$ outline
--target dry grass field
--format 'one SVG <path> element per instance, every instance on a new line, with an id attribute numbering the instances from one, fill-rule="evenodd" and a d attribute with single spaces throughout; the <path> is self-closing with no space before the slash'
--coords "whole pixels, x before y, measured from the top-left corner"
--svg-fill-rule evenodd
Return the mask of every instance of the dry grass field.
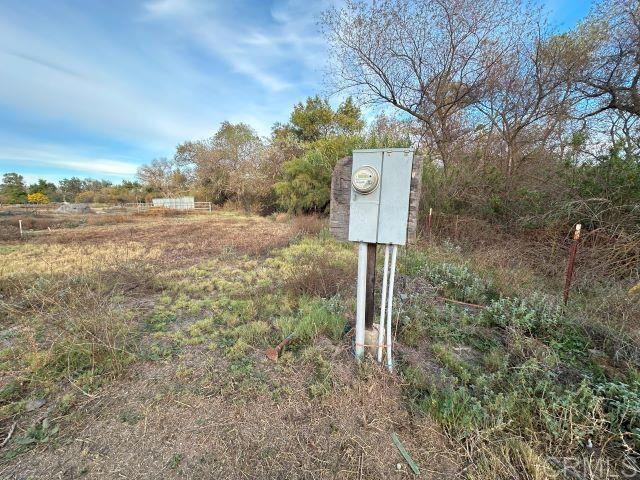
<path id="1" fill-rule="evenodd" d="M 640 434 L 639 349 L 633 320 L 640 313 L 639 299 L 627 293 L 629 284 L 580 284 L 568 308 L 558 304 L 558 278 L 541 277 L 539 268 L 519 260 L 504 247 L 463 249 L 447 241 L 434 241 L 403 251 L 399 260 L 397 317 L 398 367 L 393 376 L 370 361 L 357 366 L 351 353 L 356 253 L 352 245 L 332 241 L 318 218 L 254 217 L 220 211 L 210 215 L 153 217 L 137 216 L 45 229 L 0 243 L 0 479 L 49 478 L 406 478 L 413 475 L 389 437 L 395 431 L 426 478 L 610 478 L 633 471 Z M 292 332 L 296 338 L 275 364 L 265 358 L 264 351 Z M 450 300 L 481 305 L 471 308 Z"/>

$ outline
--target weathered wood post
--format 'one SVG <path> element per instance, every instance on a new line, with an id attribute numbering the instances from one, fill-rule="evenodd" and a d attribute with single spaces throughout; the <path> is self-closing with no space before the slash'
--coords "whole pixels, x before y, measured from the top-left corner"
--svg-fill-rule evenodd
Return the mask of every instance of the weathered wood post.
<path id="1" fill-rule="evenodd" d="M 377 244 L 373 243 L 367 243 L 367 260 L 366 283 L 366 295 L 365 318 L 365 329 L 372 329 L 374 322 L 375 294 L 376 269 L 377 249 Z"/>
<path id="2" fill-rule="evenodd" d="M 421 181 L 422 158 L 414 155 L 411 149 L 380 149 L 376 150 L 356 150 L 353 157 L 347 157 L 338 161 L 332 175 L 330 215 L 330 231 L 339 240 L 358 242 L 358 271 L 355 348 L 356 358 L 362 358 L 367 348 L 373 353 L 382 348 L 382 328 L 386 317 L 391 318 L 391 310 L 380 312 L 380 326 L 376 331 L 375 320 L 375 294 L 377 245 L 382 244 L 393 247 L 393 259 L 398 246 L 415 241 Z M 391 277 L 389 292 L 381 302 L 392 307 L 393 277 Z M 390 323 L 387 327 L 387 336 L 390 340 Z M 392 351 L 388 344 L 386 352 Z M 387 363 L 391 367 L 390 355 Z M 386 275 L 383 281 L 386 286 Z"/>

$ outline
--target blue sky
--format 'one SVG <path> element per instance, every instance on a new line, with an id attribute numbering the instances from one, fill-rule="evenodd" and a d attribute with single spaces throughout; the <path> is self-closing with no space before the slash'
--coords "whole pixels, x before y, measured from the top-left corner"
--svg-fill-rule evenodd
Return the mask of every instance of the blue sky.
<path id="1" fill-rule="evenodd" d="M 0 174 L 16 170 L 30 183 L 41 177 L 54 181 L 70 176 L 105 178 L 115 181 L 135 178 L 136 167 L 157 157 L 172 156 L 175 146 L 184 140 L 203 138 L 212 134 L 223 120 L 249 123 L 262 135 L 267 135 L 274 121 L 286 122 L 293 105 L 311 95 L 324 92 L 322 78 L 325 65 L 325 46 L 316 29 L 317 17 L 332 1 L 295 0 L 253 1 L 175 0 L 132 1 L 128 0 L 0 0 Z M 589 10 L 588 0 L 541 0 L 549 10 L 551 21 L 561 29 L 569 28 Z"/>

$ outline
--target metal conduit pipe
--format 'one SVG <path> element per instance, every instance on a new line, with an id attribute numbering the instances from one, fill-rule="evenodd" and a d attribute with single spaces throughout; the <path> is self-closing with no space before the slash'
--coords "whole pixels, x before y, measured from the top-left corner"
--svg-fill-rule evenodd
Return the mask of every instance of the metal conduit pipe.
<path id="1" fill-rule="evenodd" d="M 391 332 L 392 322 L 393 297 L 397 252 L 397 245 L 391 245 L 392 252 L 391 259 L 390 275 L 388 291 L 387 318 L 386 324 L 387 346 L 387 366 L 390 372 L 393 370 L 392 350 L 392 330 Z"/>
<path id="2" fill-rule="evenodd" d="M 389 247 L 388 243 L 385 247 L 383 274 L 381 298 L 381 307 L 378 334 L 377 362 L 382 363 L 383 359 L 383 349 L 385 333 L 385 323 L 387 288 L 387 284 L 389 261 Z"/>

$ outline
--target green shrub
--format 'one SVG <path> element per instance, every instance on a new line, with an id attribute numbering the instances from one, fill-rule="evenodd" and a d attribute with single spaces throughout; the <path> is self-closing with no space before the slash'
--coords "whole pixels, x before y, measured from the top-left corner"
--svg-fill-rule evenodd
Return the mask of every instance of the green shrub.
<path id="1" fill-rule="evenodd" d="M 636 451 L 640 451 L 640 384 L 636 383 L 630 384 L 619 382 L 606 382 L 596 386 L 596 393 L 602 397 L 605 411 L 612 428 L 615 431 L 626 432 L 622 435 L 629 439 Z"/>
<path id="2" fill-rule="evenodd" d="M 432 416 L 438 420 L 451 434 L 458 438 L 463 438 L 475 432 L 485 426 L 487 413 L 478 399 L 470 392 L 468 388 L 460 386 L 449 386 L 442 390 L 433 390 L 427 399 L 422 401 L 418 404 L 421 409 L 428 409 Z"/>
<path id="3" fill-rule="evenodd" d="M 491 326 L 508 327 L 513 327 L 529 334 L 538 334 L 556 327 L 566 321 L 562 308 L 552 298 L 539 294 L 524 298 L 502 298 L 491 303 L 481 314 L 481 319 Z"/>
<path id="4" fill-rule="evenodd" d="M 399 266 L 399 273 L 414 277 L 420 276 L 430 283 L 435 288 L 439 295 L 456 300 L 466 302 L 484 304 L 498 297 L 498 292 L 492 283 L 471 270 L 469 266 L 431 260 L 427 252 L 415 250 L 408 250 L 400 257 Z"/>

